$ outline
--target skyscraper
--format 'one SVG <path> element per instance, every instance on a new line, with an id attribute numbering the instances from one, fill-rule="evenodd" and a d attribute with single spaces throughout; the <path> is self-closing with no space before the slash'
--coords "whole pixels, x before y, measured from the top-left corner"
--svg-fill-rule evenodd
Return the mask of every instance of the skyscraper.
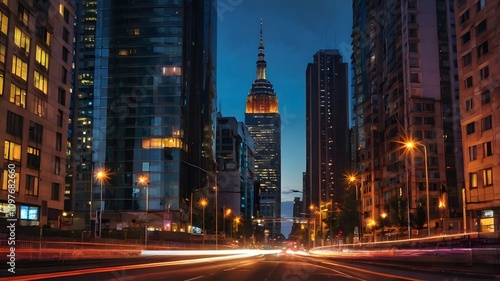
<path id="1" fill-rule="evenodd" d="M 250 134 L 254 140 L 255 148 L 255 180 L 260 182 L 260 214 L 261 218 L 267 218 L 267 225 L 273 233 L 281 233 L 281 223 L 279 220 L 281 217 L 281 122 L 280 115 L 278 111 L 278 99 L 272 85 L 266 76 L 266 70 L 267 64 L 264 58 L 264 47 L 262 35 L 262 22 L 261 22 L 259 51 L 257 63 L 256 79 L 253 83 L 246 101 L 245 123 L 247 126 Z"/>
<path id="2" fill-rule="evenodd" d="M 319 50 L 314 56 L 314 62 L 308 64 L 306 71 L 306 166 L 307 180 L 305 190 L 309 192 L 305 198 L 306 210 L 310 211 L 310 206 L 319 207 L 323 205 L 341 202 L 345 181 L 344 176 L 350 167 L 350 154 L 349 137 L 347 63 L 343 62 L 339 50 Z"/>
<path id="3" fill-rule="evenodd" d="M 497 110 L 500 106 L 500 48 L 500 20 L 498 16 L 499 2 L 482 0 L 478 1 L 456 1 L 458 68 L 458 77 L 460 92 L 460 100 L 462 135 L 464 156 L 465 186 L 464 192 L 466 205 L 467 215 L 471 220 L 467 222 L 470 227 L 466 230 L 484 232 L 500 232 L 500 166 L 499 162 L 500 152 L 500 141 L 498 135 L 500 128 L 500 114 Z"/>
<path id="4" fill-rule="evenodd" d="M 3 194 L 8 193 L 15 198 L 15 206 L 14 210 L 7 202 L 0 203 L 3 218 L 10 218 L 14 215 L 20 225 L 29 226 L 46 225 L 63 228 L 67 227 L 67 221 L 63 218 L 66 144 L 69 109 L 69 95 L 71 91 L 71 69 L 72 37 L 74 9 L 70 2 L 62 0 L 48 1 L 14 1 L 0 1 L 0 145 L 4 153 L 0 163 L 0 183 Z"/>
<path id="5" fill-rule="evenodd" d="M 214 0 L 194 1 L 98 1 L 95 37 L 94 83 L 93 94 L 93 128 L 92 158 L 94 169 L 103 169 L 108 175 L 106 181 L 94 182 L 92 198 L 95 211 L 102 196 L 103 202 L 104 218 L 109 219 L 113 228 L 113 221 L 128 222 L 137 217 L 144 221 L 146 210 L 155 215 L 149 221 L 150 226 L 168 231 L 187 231 L 191 209 L 188 199 L 194 189 L 215 185 L 215 126 L 216 122 L 215 59 L 216 6 Z M 113 217 L 113 213 L 120 213 L 120 217 Z"/>
<path id="6" fill-rule="evenodd" d="M 443 221 L 457 229 L 461 226 L 461 190 L 463 183 L 463 173 L 459 109 L 455 106 L 458 102 L 454 62 L 456 54 L 453 37 L 455 39 L 453 1 L 445 0 L 432 1 L 428 0 L 383 1 L 379 2 L 355 0 L 353 6 L 353 92 L 357 170 L 359 174 L 362 205 L 362 224 L 366 231 L 375 231 L 374 226 L 381 223 L 381 214 L 386 213 L 394 224 L 401 226 L 409 225 L 408 216 L 418 228 L 442 228 Z M 404 143 L 410 139 L 417 141 L 418 145 L 412 150 L 406 150 Z M 420 231 L 427 236 L 428 231 Z M 446 193 L 442 187 L 446 185 Z M 370 234 L 369 239 L 376 236 Z"/>

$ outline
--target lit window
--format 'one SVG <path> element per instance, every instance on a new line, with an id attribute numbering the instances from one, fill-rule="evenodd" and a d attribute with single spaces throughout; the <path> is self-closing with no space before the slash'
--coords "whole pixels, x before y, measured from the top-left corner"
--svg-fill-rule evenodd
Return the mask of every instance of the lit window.
<path id="1" fill-rule="evenodd" d="M 27 80 L 28 64 L 20 59 L 19 57 L 15 56 L 13 56 L 12 63 L 12 73 L 16 75 L 22 79 L 26 81 Z"/>
<path id="2" fill-rule="evenodd" d="M 4 77 L 3 73 L 0 73 L 0 96 L 3 95 L 3 89 L 4 81 Z"/>
<path id="3" fill-rule="evenodd" d="M 21 144 L 19 144 L 9 141 L 5 141 L 4 154 L 4 159 L 14 161 L 20 162 L 21 160 Z"/>
<path id="4" fill-rule="evenodd" d="M 492 143 L 490 140 L 489 142 L 485 142 L 483 145 L 483 155 L 484 157 L 488 157 L 493 155 L 492 148 Z"/>
<path id="5" fill-rule="evenodd" d="M 477 148 L 474 144 L 474 146 L 469 147 L 469 161 L 473 161 L 477 159 Z"/>
<path id="6" fill-rule="evenodd" d="M 477 174 L 476 172 L 471 172 L 473 173 L 469 173 L 469 178 L 470 188 L 477 188 L 478 185 Z"/>
<path id="7" fill-rule="evenodd" d="M 27 53 L 29 53 L 30 44 L 30 40 L 29 36 L 20 29 L 17 27 L 15 27 L 14 39 L 14 43 L 19 47 L 25 51 Z"/>
<path id="8" fill-rule="evenodd" d="M 3 34 L 7 35 L 8 29 L 8 18 L 4 13 L 0 12 L 0 30 Z"/>
<path id="9" fill-rule="evenodd" d="M 174 76 L 181 75 L 181 67 L 177 66 L 171 66 L 169 67 L 163 67 L 162 70 L 162 74 L 165 76 Z"/>
<path id="10" fill-rule="evenodd" d="M 8 179 L 10 179 L 9 176 L 9 171 L 6 169 L 5 168 L 3 175 L 3 179 L 2 190 L 7 190 L 8 184 Z M 15 192 L 18 193 L 19 191 L 19 183 L 20 183 L 19 179 L 20 175 L 17 171 L 14 173 L 15 177 L 14 175 Z"/>
<path id="11" fill-rule="evenodd" d="M 28 107 L 31 112 L 41 117 L 45 116 L 45 113 L 46 103 L 44 100 L 37 96 L 32 94 L 30 94 L 29 102 L 28 103 Z"/>
<path id="12" fill-rule="evenodd" d="M 15 84 L 11 84 L 10 98 L 10 102 L 20 107 L 25 108 L 26 104 L 26 90 L 20 88 L 16 85 Z"/>
<path id="13" fill-rule="evenodd" d="M 484 170 L 483 171 L 483 180 L 484 186 L 488 186 L 493 184 L 493 178 L 492 180 L 493 175 L 492 172 L 492 168 L 488 168 Z"/>
<path id="14" fill-rule="evenodd" d="M 49 93 L 48 92 L 48 79 L 39 73 L 40 72 L 34 71 L 34 83 L 35 87 L 41 91 L 45 94 Z"/>
<path id="15" fill-rule="evenodd" d="M 49 55 L 41 46 L 37 45 L 36 46 L 36 53 L 35 60 L 40 64 L 46 69 L 48 69 L 49 63 Z"/>
<path id="16" fill-rule="evenodd" d="M 29 20 L 29 13 L 27 9 L 20 3 L 18 3 L 18 20 L 24 24 L 24 26 L 28 26 Z"/>
<path id="17" fill-rule="evenodd" d="M 1 63 L 5 63 L 6 47 L 5 45 L 0 43 L 0 61 Z"/>

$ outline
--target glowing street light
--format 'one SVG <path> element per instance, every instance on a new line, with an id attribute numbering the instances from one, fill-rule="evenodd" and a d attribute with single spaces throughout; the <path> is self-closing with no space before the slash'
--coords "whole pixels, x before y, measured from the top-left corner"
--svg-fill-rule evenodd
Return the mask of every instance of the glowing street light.
<path id="1" fill-rule="evenodd" d="M 148 238 L 148 222 L 149 204 L 149 182 L 147 177 L 145 176 L 140 176 L 138 179 L 138 184 L 143 185 L 145 184 L 146 186 L 146 210 L 145 231 L 145 246 L 147 246 Z"/>
<path id="2" fill-rule="evenodd" d="M 387 213 L 383 212 L 381 215 L 382 219 L 382 241 L 384 241 L 385 233 L 385 218 L 387 217 Z"/>
<path id="3" fill-rule="evenodd" d="M 203 241 L 203 245 L 205 241 L 205 208 L 208 204 L 208 199 L 206 198 L 201 198 L 198 203 L 202 208 L 202 223 Z"/>
<path id="4" fill-rule="evenodd" d="M 102 223 L 102 218 L 104 210 L 103 197 L 103 182 L 108 179 L 108 174 L 104 168 L 101 168 L 94 173 L 94 177 L 100 182 L 100 206 L 99 210 L 96 214 L 96 224 L 99 224 L 95 226 L 95 237 L 101 237 Z M 92 193 L 91 196 L 92 198 Z M 99 214 L 98 216 L 97 213 Z"/>
<path id="5" fill-rule="evenodd" d="M 426 190 L 426 203 L 427 223 L 428 237 L 430 237 L 430 214 L 429 183 L 429 176 L 428 167 L 427 150 L 426 145 L 418 142 L 416 142 L 413 140 L 409 140 L 404 143 L 405 147 L 410 151 L 414 151 L 412 150 L 418 145 L 422 146 L 424 151 L 424 162 L 425 168 Z M 409 202 L 406 203 L 409 204 Z"/>

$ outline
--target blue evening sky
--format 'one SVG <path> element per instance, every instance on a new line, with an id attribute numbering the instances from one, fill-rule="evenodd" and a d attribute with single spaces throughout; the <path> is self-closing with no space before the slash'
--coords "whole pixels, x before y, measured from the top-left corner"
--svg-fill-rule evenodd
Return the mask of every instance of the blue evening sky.
<path id="1" fill-rule="evenodd" d="M 263 19 L 263 36 L 265 58 L 267 62 L 267 78 L 272 83 L 277 94 L 282 122 L 282 217 L 292 217 L 292 203 L 294 197 L 301 197 L 302 193 L 292 193 L 292 189 L 302 190 L 302 174 L 305 170 L 305 72 L 307 64 L 313 60 L 312 56 L 320 49 L 339 49 L 345 62 L 350 64 L 352 15 L 351 1 L 337 0 L 218 0 L 217 63 L 217 93 L 223 116 L 234 116 L 239 121 L 244 122 L 245 103 L 247 94 L 255 78 L 259 39 L 260 19 Z M 289 233 L 284 227 L 283 233 L 286 237 Z M 349 64 L 349 76 L 351 76 Z"/>

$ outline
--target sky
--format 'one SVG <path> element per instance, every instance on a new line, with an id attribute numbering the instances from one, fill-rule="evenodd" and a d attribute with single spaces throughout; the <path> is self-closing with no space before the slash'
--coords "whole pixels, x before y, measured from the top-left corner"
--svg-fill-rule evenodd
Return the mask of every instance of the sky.
<path id="1" fill-rule="evenodd" d="M 306 147 L 305 134 L 305 73 L 307 64 L 313 61 L 313 56 L 319 49 L 338 49 L 350 68 L 352 17 L 351 1 L 339 0 L 218 0 L 217 41 L 217 94 L 222 116 L 234 116 L 239 121 L 244 122 L 245 102 L 252 83 L 255 79 L 260 30 L 260 18 L 263 23 L 263 36 L 265 59 L 267 63 L 267 78 L 273 85 L 278 97 L 282 126 L 281 161 L 282 217 L 292 217 L 293 197 L 302 197 L 302 193 L 292 192 L 292 190 L 302 191 L 302 174 L 305 170 Z M 289 233 L 290 224 L 283 224 L 282 233 L 287 237 Z"/>

